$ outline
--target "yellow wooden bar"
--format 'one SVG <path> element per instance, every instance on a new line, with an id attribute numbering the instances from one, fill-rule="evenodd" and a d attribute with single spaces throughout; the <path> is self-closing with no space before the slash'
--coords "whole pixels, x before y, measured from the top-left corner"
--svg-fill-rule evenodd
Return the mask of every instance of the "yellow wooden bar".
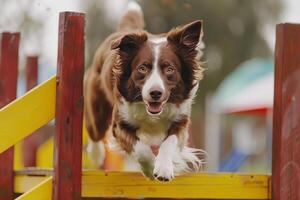
<path id="1" fill-rule="evenodd" d="M 175 180 L 168 183 L 161 183 L 157 181 L 151 181 L 146 179 L 139 173 L 135 173 L 113 172 L 107 173 L 96 171 L 92 171 L 83 173 L 83 187 L 82 189 L 84 197 L 116 197 L 139 198 L 147 197 L 150 198 L 179 198 L 212 199 L 270 199 L 269 189 L 270 187 L 270 177 L 265 175 L 252 175 L 230 174 L 212 174 L 202 173 L 183 175 L 175 178 Z"/>
<path id="2" fill-rule="evenodd" d="M 39 184 L 34 187 L 17 198 L 15 199 L 18 200 L 51 200 L 52 198 L 52 177 L 49 177 L 47 178 Z"/>
<path id="3" fill-rule="evenodd" d="M 20 98 L 12 102 L 0 110 L 0 153 L 4 151 L 26 137 L 39 128 L 47 123 L 54 118 L 55 112 L 56 81 L 56 77 L 53 77 L 48 80 L 42 84 L 30 91 Z"/>
<path id="4" fill-rule="evenodd" d="M 49 176 L 34 176 L 20 175 L 16 175 L 14 179 L 14 192 L 17 193 L 24 193 L 35 187 L 41 183 L 42 182 L 49 178 Z"/>
<path id="5" fill-rule="evenodd" d="M 82 181 L 82 197 L 95 197 L 110 198 L 115 197 L 140 198 L 178 198 L 201 199 L 271 199 L 270 190 L 270 176 L 266 175 L 233 174 L 223 173 L 202 173 L 182 175 L 177 177 L 172 181 L 168 183 L 161 183 L 157 181 L 152 181 L 148 180 L 139 173 L 129 172 L 110 172 L 106 173 L 101 171 L 84 171 Z M 32 179 L 29 175 L 27 178 Z M 15 184 L 19 184 L 17 180 Z"/>

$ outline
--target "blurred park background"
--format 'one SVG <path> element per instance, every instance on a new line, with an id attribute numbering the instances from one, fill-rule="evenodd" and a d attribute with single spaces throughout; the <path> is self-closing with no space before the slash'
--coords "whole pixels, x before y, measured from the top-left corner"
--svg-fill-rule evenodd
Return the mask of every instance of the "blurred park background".
<path id="1" fill-rule="evenodd" d="M 165 32 L 176 26 L 198 19 L 204 19 L 204 39 L 205 47 L 203 61 L 206 69 L 204 78 L 201 82 L 193 110 L 193 121 L 190 144 L 208 151 L 209 156 L 205 170 L 212 171 L 271 172 L 271 140 L 274 70 L 273 58 L 275 43 L 275 24 L 283 22 L 300 23 L 300 3 L 296 0 L 228 0 L 224 1 L 210 0 L 141 0 L 137 2 L 143 7 L 146 23 L 146 30 L 153 33 Z M 59 11 L 78 11 L 86 13 L 86 69 L 90 66 L 95 50 L 104 38 L 114 31 L 118 21 L 129 1 L 123 0 L 63 0 L 55 2 L 48 0 L 0 0 L 0 31 L 21 31 L 18 92 L 19 96 L 25 93 L 25 69 L 26 55 L 37 55 L 39 59 L 39 83 L 56 74 L 58 17 Z M 43 156 L 47 154 L 52 155 L 51 141 L 50 137 L 53 124 L 41 130 L 45 136 L 39 139 L 36 149 L 37 153 L 34 157 L 34 162 L 26 162 L 26 148 L 19 148 L 20 157 L 15 158 L 16 167 L 35 165 L 46 167 L 50 167 L 52 163 L 51 156 Z M 123 162 L 122 168 L 131 170 L 130 165 Z M 106 169 L 122 169 L 113 165 L 107 165 Z M 113 164 L 121 161 L 112 156 Z M 91 167 L 86 162 L 84 166 Z"/>

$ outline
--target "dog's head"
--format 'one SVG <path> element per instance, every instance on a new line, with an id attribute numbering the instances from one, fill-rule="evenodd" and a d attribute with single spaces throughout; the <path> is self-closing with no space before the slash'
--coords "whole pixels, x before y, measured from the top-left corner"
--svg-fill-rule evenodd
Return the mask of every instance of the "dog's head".
<path id="1" fill-rule="evenodd" d="M 150 35 L 143 31 L 130 33 L 123 36 L 114 41 L 111 46 L 112 49 L 117 49 L 117 62 L 113 69 L 113 73 L 119 93 L 129 102 L 136 102 L 143 101 L 146 106 L 147 112 L 152 115 L 159 115 L 163 110 L 165 103 L 170 103 L 179 104 L 191 97 L 192 89 L 197 86 L 198 82 L 202 77 L 202 69 L 199 62 L 200 56 L 202 53 L 199 47 L 202 36 L 202 21 L 196 21 L 181 27 L 176 28 L 165 34 L 158 36 Z"/>

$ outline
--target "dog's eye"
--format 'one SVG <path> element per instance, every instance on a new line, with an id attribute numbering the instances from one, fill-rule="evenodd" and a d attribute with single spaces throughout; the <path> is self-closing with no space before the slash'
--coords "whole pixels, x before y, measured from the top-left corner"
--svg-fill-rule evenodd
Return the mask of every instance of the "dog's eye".
<path id="1" fill-rule="evenodd" d="M 165 69 L 165 73 L 169 75 L 174 73 L 175 70 L 174 69 L 172 66 L 169 66 Z"/>
<path id="2" fill-rule="evenodd" d="M 144 65 L 140 65 L 138 68 L 138 72 L 139 72 L 143 74 L 147 73 L 148 70 L 146 66 Z"/>

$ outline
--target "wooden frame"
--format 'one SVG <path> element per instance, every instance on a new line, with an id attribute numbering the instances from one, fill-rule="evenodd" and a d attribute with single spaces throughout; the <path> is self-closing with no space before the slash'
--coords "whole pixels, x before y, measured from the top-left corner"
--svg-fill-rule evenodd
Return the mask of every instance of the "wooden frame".
<path id="1" fill-rule="evenodd" d="M 300 199 L 300 134 L 300 25 L 292 24 L 278 24 L 276 30 L 275 69 L 275 86 L 273 124 L 273 143 L 272 188 L 272 195 L 274 199 Z"/>
<path id="2" fill-rule="evenodd" d="M 7 138 L 0 142 L 0 153 L 4 151 L 11 146 L 22 140 L 36 130 L 46 124 L 53 119 L 55 115 L 56 81 L 56 77 L 53 77 L 46 81 L 42 84 L 36 87 L 25 95 L 12 102 L 0 110 L 0 116 L 0 138 Z M 23 117 L 31 115 L 33 117 Z M 16 123 L 19 126 L 15 126 Z"/>
<path id="3" fill-rule="evenodd" d="M 62 12 L 59 17 L 59 31 L 58 54 L 57 84 L 56 97 L 56 115 L 55 119 L 56 123 L 56 132 L 54 141 L 54 168 L 53 199 L 58 200 L 62 199 L 67 200 L 72 199 L 74 200 L 81 199 L 81 181 L 82 149 L 82 134 L 83 112 L 83 85 L 84 63 L 84 27 L 85 23 L 84 18 L 84 14 L 68 12 Z"/>
<path id="4" fill-rule="evenodd" d="M 0 108 L 4 106 L 16 98 L 17 85 L 18 71 L 18 54 L 20 37 L 20 33 L 10 33 L 6 32 L 1 34 L 0 59 Z M 0 154 L 0 200 L 9 200 L 13 198 L 13 157 L 14 149 L 15 148 L 11 147 L 4 152 Z"/>
<path id="5" fill-rule="evenodd" d="M 270 177 L 263 175 L 250 175 L 219 173 L 202 173 L 182 175 L 171 182 L 162 184 L 161 182 L 147 180 L 141 173 L 131 172 L 113 172 L 91 171 L 83 171 L 82 178 L 82 197 L 91 198 L 101 197 L 104 198 L 122 197 L 135 199 L 138 198 L 157 198 L 204 199 L 259 199 L 261 200 L 270 199 Z M 51 178 L 52 171 L 41 171 L 39 176 L 36 172 L 34 177 L 20 171 L 15 177 L 15 192 L 22 193 L 27 192 L 18 199 L 20 200 L 28 199 L 26 196 L 48 194 L 50 190 L 51 192 L 52 186 L 45 182 L 48 188 L 47 191 L 35 190 L 44 181 L 50 177 Z M 51 196 L 46 198 L 51 200 Z"/>

